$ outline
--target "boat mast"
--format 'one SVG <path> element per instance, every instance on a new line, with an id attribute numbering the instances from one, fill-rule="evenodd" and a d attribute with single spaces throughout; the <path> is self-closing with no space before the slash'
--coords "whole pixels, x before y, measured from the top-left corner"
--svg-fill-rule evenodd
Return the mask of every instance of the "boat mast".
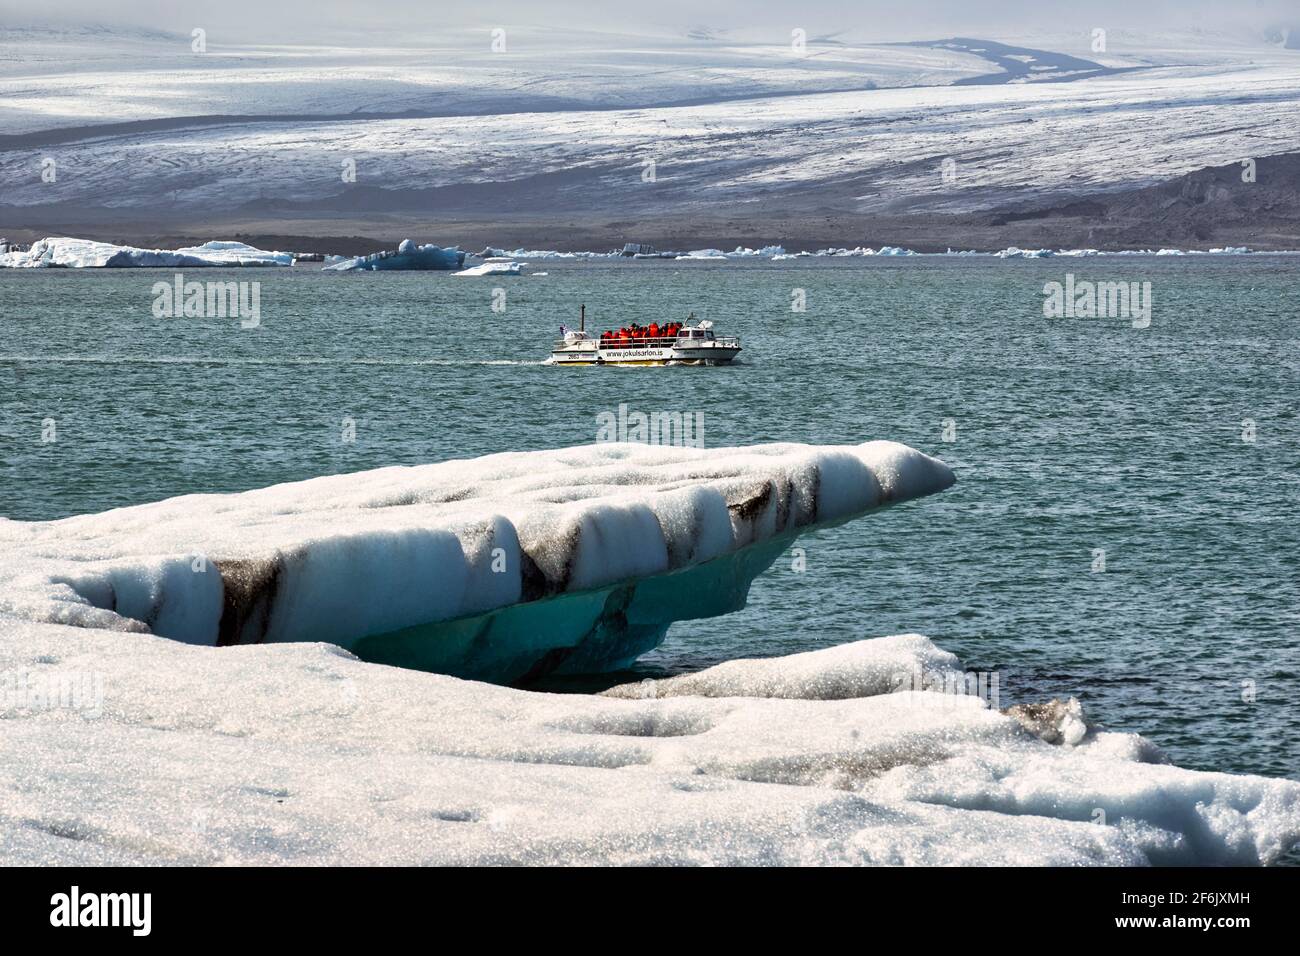
<path id="1" fill-rule="evenodd" d="M 585 304 L 580 305 L 580 331 L 585 332 Z"/>

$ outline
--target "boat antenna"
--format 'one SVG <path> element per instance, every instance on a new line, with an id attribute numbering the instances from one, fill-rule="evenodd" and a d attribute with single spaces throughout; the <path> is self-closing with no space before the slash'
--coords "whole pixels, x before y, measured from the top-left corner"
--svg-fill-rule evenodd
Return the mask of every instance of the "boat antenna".
<path id="1" fill-rule="evenodd" d="M 585 331 L 585 304 L 580 305 L 580 331 Z"/>

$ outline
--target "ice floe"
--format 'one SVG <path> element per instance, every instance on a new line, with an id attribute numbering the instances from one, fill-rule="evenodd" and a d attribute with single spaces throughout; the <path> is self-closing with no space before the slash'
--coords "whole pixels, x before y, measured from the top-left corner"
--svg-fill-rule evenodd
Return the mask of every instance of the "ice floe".
<path id="1" fill-rule="evenodd" d="M 1142 737 L 1090 728 L 1072 745 L 1049 743 L 1052 712 L 1069 721 L 1071 708 L 1047 706 L 1035 727 L 977 697 L 910 691 L 876 693 L 880 673 L 951 665 L 953 659 L 921 637 L 869 640 L 792 658 L 736 662 L 695 675 L 693 692 L 633 699 L 537 693 L 365 663 L 328 644 L 204 648 L 137 634 L 19 621 L 0 613 L 0 676 L 15 678 L 1 687 L 0 855 L 13 864 L 508 864 L 1070 865 L 1247 864 L 1273 861 L 1300 840 L 1300 783 L 1188 770 L 1162 763 L 1160 751 Z M 94 674 L 90 700 L 50 693 Z"/>
<path id="2" fill-rule="evenodd" d="M 583 251 L 575 252 L 565 252 L 554 250 L 544 250 L 519 248 L 512 251 L 494 247 L 487 247 L 476 256 L 481 259 L 520 259 L 559 260 L 618 259 L 624 257 L 620 251 L 602 252 Z"/>
<path id="3" fill-rule="evenodd" d="M 521 275 L 523 270 L 528 264 L 515 261 L 489 261 L 476 266 L 454 273 L 457 276 L 485 276 L 489 275 L 496 276 Z"/>
<path id="4" fill-rule="evenodd" d="M 946 465 L 907 446 L 879 441 L 856 446 L 767 445 L 712 449 L 613 443 L 324 477 L 232 495 L 196 495 L 51 522 L 0 521 L 0 611 L 30 620 L 144 632 L 201 645 L 330 640 L 368 659 L 505 682 L 529 679 L 551 671 L 591 672 L 622 666 L 662 641 L 672 621 L 728 613 L 744 605 L 750 583 L 805 529 L 838 523 L 879 507 L 940 491 L 955 480 Z"/>
<path id="5" fill-rule="evenodd" d="M 36 241 L 28 251 L 0 253 L 0 268 L 59 268 L 206 267 L 288 266 L 293 262 L 293 253 L 265 251 L 236 241 L 211 241 L 198 246 L 171 250 L 145 249 L 75 238 L 51 237 Z"/>
<path id="6" fill-rule="evenodd" d="M 386 250 L 363 256 L 331 262 L 324 267 L 324 271 L 436 271 L 459 270 L 463 265 L 467 253 L 455 248 L 445 248 L 431 244 L 419 245 L 408 238 L 401 242 L 396 250 Z"/>

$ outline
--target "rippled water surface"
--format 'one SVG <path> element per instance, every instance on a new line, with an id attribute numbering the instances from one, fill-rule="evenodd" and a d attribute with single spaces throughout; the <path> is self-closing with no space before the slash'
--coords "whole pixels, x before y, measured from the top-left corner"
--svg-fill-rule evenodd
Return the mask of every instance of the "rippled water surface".
<path id="1" fill-rule="evenodd" d="M 777 655 L 906 630 L 926 633 L 973 669 L 997 671 L 1002 704 L 1076 694 L 1093 720 L 1149 735 L 1183 766 L 1300 777 L 1300 461 L 1297 257 L 1003 261 L 951 259 L 706 263 L 535 264 L 546 277 L 468 279 L 441 274 L 327 275 L 314 270 L 192 271 L 186 278 L 260 281 L 261 326 L 243 330 L 235 320 L 154 318 L 151 287 L 173 273 L 148 270 L 0 272 L 0 515 L 50 519 L 196 491 L 235 491 L 332 472 L 591 442 L 602 410 L 701 411 L 708 446 L 786 440 L 829 444 L 893 438 L 942 457 L 956 468 L 960 483 L 947 493 L 805 538 L 806 571 L 785 558 L 756 582 L 748 609 L 720 619 L 680 623 L 632 677 L 699 668 L 731 657 Z M 727 369 L 561 369 L 540 364 L 561 321 L 575 325 L 580 301 L 596 326 L 698 314 L 743 337 L 743 363 Z M 1081 278 L 1152 282 L 1152 326 L 1137 330 L 1124 320 L 1043 319 L 1043 283 Z M 807 312 L 791 312 L 793 290 L 806 290 Z M 41 443 L 44 420 L 55 420 L 58 441 Z M 355 443 L 340 440 L 345 417 L 356 421 Z M 495 287 L 506 289 L 506 311 L 491 310 Z M 1255 422 L 1255 442 L 1243 441 L 1244 420 Z"/>

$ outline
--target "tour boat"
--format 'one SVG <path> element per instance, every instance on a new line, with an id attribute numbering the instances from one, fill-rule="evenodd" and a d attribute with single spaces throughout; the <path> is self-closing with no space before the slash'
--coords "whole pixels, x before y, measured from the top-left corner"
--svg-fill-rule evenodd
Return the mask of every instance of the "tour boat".
<path id="1" fill-rule="evenodd" d="M 646 335 L 627 337 L 602 337 L 585 332 L 585 305 L 582 310 L 579 331 L 560 327 L 564 337 L 556 342 L 551 354 L 552 364 L 573 366 L 618 365 L 646 366 L 665 365 L 721 365 L 730 363 L 741 350 L 738 337 L 716 335 L 711 321 L 697 320 L 692 312 L 675 335 L 653 337 Z"/>

